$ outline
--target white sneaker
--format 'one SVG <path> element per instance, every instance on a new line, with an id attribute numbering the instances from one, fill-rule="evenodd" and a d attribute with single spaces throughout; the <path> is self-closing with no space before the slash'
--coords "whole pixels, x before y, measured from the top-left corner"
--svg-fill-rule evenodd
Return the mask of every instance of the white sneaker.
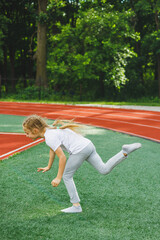
<path id="1" fill-rule="evenodd" d="M 61 210 L 61 212 L 68 213 L 78 213 L 82 212 L 82 210 L 81 206 L 74 206 Z"/>
<path id="2" fill-rule="evenodd" d="M 142 144 L 141 146 L 141 143 L 132 143 L 134 144 L 123 145 L 122 147 L 123 153 L 128 155 L 129 154 L 134 151 L 140 148 L 141 148 Z"/>

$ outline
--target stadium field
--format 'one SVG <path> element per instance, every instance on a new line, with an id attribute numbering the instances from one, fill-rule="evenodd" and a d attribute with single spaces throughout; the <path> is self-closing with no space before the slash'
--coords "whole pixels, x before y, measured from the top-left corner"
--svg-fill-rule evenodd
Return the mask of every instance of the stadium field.
<path id="1" fill-rule="evenodd" d="M 0 235 L 2 239 L 7 240 L 11 239 L 22 240 L 37 240 L 41 239 L 46 240 L 56 240 L 63 239 L 70 240 L 74 239 L 117 240 L 155 240 L 159 239 L 160 233 L 160 225 L 159 216 L 160 208 L 159 204 L 160 194 L 159 176 L 160 168 L 160 164 L 159 160 L 160 152 L 159 143 L 137 137 L 115 132 L 101 128 L 92 127 L 90 126 L 85 131 L 87 137 L 92 140 L 96 147 L 98 152 L 104 161 L 106 161 L 120 150 L 123 143 L 141 142 L 143 147 L 140 150 L 133 153 L 123 162 L 114 169 L 109 175 L 105 176 L 101 175 L 86 162 L 81 167 L 75 175 L 75 181 L 81 200 L 83 211 L 81 214 L 68 214 L 61 213 L 61 209 L 69 206 L 69 198 L 62 180 L 58 188 L 52 188 L 51 183 L 52 179 L 56 176 L 58 165 L 58 159 L 56 158 L 53 166 L 50 171 L 45 173 L 37 173 L 37 167 L 45 167 L 48 163 L 48 154 L 49 150 L 45 143 L 40 144 L 0 162 L 0 190 L 1 194 L 0 215 L 1 222 L 0 227 Z M 1 119 L 0 131 L 5 131 L 6 126 L 3 126 L 7 123 L 11 132 L 21 132 L 21 124 L 24 117 L 13 116 L 2 121 L 3 115 Z"/>

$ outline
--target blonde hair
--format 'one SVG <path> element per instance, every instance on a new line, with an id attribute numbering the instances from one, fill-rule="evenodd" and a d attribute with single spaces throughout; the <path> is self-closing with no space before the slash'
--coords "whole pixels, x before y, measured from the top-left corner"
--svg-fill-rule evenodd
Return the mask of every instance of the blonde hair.
<path id="1" fill-rule="evenodd" d="M 65 129 L 68 128 L 75 132 L 80 133 L 80 129 L 82 129 L 82 126 L 78 124 L 77 124 L 72 120 L 62 120 L 58 119 L 54 121 L 53 126 L 54 127 L 50 127 L 46 122 L 45 119 L 38 115 L 30 115 L 32 116 L 28 116 L 24 121 L 22 125 L 24 129 L 25 128 L 26 128 L 31 131 L 35 128 L 39 129 L 39 131 L 43 131 L 43 129 L 47 127 L 48 128 L 57 129 L 57 128 L 61 129 Z"/>
<path id="2" fill-rule="evenodd" d="M 57 119 L 57 121 L 56 119 L 52 125 L 57 128 L 58 127 L 59 129 L 63 129 L 68 128 L 75 132 L 80 133 L 80 131 L 82 128 L 83 127 L 79 124 L 77 124 L 72 120 L 63 120 Z"/>
<path id="3" fill-rule="evenodd" d="M 24 129 L 25 128 L 26 128 L 31 131 L 35 128 L 39 129 L 41 132 L 45 127 L 49 127 L 48 125 L 43 118 L 37 115 L 30 115 L 32 116 L 28 116 L 24 121 L 22 125 Z"/>

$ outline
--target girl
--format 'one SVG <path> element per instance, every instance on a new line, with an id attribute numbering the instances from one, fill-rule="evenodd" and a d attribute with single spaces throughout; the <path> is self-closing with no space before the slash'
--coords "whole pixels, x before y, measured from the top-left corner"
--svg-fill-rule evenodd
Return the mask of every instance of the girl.
<path id="1" fill-rule="evenodd" d="M 48 166 L 42 168 L 38 168 L 38 172 L 45 172 L 51 169 L 55 157 L 55 153 L 59 159 L 59 166 L 57 175 L 55 179 L 51 183 L 53 187 L 57 187 L 60 184 L 62 177 L 68 192 L 72 206 L 60 211 L 67 213 L 78 213 L 83 211 L 80 204 L 80 199 L 77 192 L 76 187 L 73 180 L 73 175 L 85 160 L 89 163 L 95 168 L 102 174 L 106 174 L 110 173 L 113 168 L 128 156 L 128 154 L 132 152 L 141 147 L 141 143 L 135 143 L 127 145 L 122 145 L 122 150 L 110 159 L 105 163 L 102 160 L 96 151 L 95 147 L 92 142 L 88 139 L 78 134 L 78 130 L 80 129 L 80 125 L 75 124 L 71 121 L 69 122 L 56 120 L 53 124 L 53 127 L 51 127 L 46 123 L 44 119 L 37 115 L 30 115 L 23 123 L 23 128 L 26 136 L 34 140 L 38 138 L 44 138 L 46 143 L 50 148 L 49 159 Z M 67 151 L 69 154 L 69 158 L 66 162 L 66 157 L 63 150 Z"/>

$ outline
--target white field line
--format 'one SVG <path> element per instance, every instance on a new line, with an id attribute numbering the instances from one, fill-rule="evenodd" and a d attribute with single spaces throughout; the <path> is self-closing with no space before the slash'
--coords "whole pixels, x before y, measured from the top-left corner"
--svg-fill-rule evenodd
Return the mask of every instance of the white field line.
<path id="1" fill-rule="evenodd" d="M 47 115 L 47 116 L 53 114 L 61 116 L 61 115 L 68 116 L 72 116 L 74 118 L 78 117 L 80 118 L 84 118 L 93 119 L 106 121 L 117 122 L 125 123 L 126 125 L 126 123 L 132 125 L 142 126 L 151 128 L 160 129 L 160 127 L 151 126 L 143 124 L 133 123 L 125 121 L 117 120 L 108 119 L 100 118 L 91 117 L 83 116 L 76 115 L 76 116 L 69 113 L 70 114 L 66 114 L 61 112 L 62 113 L 53 112 L 45 113 L 39 112 L 40 114 Z M 151 119 L 139 118 L 137 119 L 142 119 L 149 120 Z M 153 120 L 152 118 L 151 120 Z"/>
<path id="2" fill-rule="evenodd" d="M 104 128 L 110 130 L 114 131 L 118 131 L 118 132 L 126 134 L 136 136 L 134 137 L 139 137 L 150 140 L 157 142 L 159 142 L 160 144 L 160 140 L 155 138 L 148 137 L 141 134 L 135 134 L 131 132 L 129 132 L 122 130 L 117 130 L 113 128 L 107 127 L 103 127 L 99 125 L 95 124 L 97 125 L 93 124 L 95 125 L 89 124 L 90 125 L 97 127 L 103 128 L 104 130 Z"/>
<path id="3" fill-rule="evenodd" d="M 41 113 L 44 115 L 49 115 L 53 114 L 58 115 L 70 116 L 75 117 L 84 118 L 93 119 L 105 121 L 118 122 L 124 123 L 127 124 L 140 126 L 147 127 L 151 128 L 160 129 L 159 127 L 151 126 L 143 124 L 133 123 L 125 121 L 117 120 L 108 119 L 100 118 L 95 117 L 97 118 L 92 117 L 80 116 L 79 115 L 75 116 L 71 114 L 59 113 L 55 111 L 54 113 L 54 111 L 52 112 L 46 113 L 38 112 Z M 135 117 L 133 118 L 142 119 L 155 121 L 159 121 L 154 119 L 139 118 Z M 85 109 L 82 108 L 83 111 L 79 111 L 83 113 L 89 113 L 83 110 Z M 66 111 L 72 111 L 68 109 L 65 109 L 67 110 L 63 110 Z M 118 112 L 122 112 L 124 111 L 120 111 Z M 104 115 L 108 115 L 106 114 L 108 113 L 104 114 Z M 142 113 L 138 113 L 136 114 L 140 114 Z M 153 114 L 149 114 L 147 115 L 151 115 Z M 93 110 L 93 108 L 90 109 Z M 104 109 L 103 109 L 104 111 L 106 110 Z M 77 109 L 80 110 L 82 109 Z M 16 111 L 15 109 L 14 111 Z M 129 113 L 128 111 L 127 113 Z M 111 115 L 110 113 L 109 115 Z M 157 116 L 159 116 L 158 114 Z M 146 112 L 145 113 L 146 115 Z"/>
<path id="4" fill-rule="evenodd" d="M 119 110 L 115 109 L 118 110 L 115 112 L 124 113 L 130 113 L 139 114 L 137 115 L 145 113 L 145 115 L 158 116 L 160 116 L 160 114 L 155 114 L 149 113 L 147 111 L 137 112 L 133 112 L 128 110 L 133 110 L 131 109 L 127 109 L 128 111 L 124 111 L 117 109 Z M 91 113 L 96 114 L 98 110 L 96 109 L 95 108 L 96 113 L 94 112 L 94 108 L 88 108 L 86 109 L 92 112 L 90 112 L 84 111 L 84 110 L 83 106 L 82 108 L 77 108 L 73 106 L 72 110 L 77 110 L 79 113 L 79 111 L 83 113 Z M 53 113 L 55 109 L 56 110 L 60 109 L 58 110 L 62 111 L 73 111 L 70 109 L 66 109 L 62 110 L 61 108 L 56 106 L 56 107 L 54 110 L 54 105 L 53 104 L 53 109 L 46 106 L 45 111 L 45 113 L 42 108 L 42 112 L 38 112 L 41 114 L 46 113 L 51 110 L 53 110 Z M 109 110 L 108 109 L 112 111 L 114 111 L 114 108 L 109 108 L 105 109 L 104 108 L 100 109 L 101 113 L 103 111 Z M 33 111 L 31 110 L 35 111 L 35 108 L 30 108 L 28 111 L 25 110 L 25 112 L 27 112 L 29 113 Z M 10 109 L 5 109 L 6 110 L 14 112 L 15 110 L 17 113 L 17 110 L 15 109 L 8 108 Z M 18 112 L 24 112 L 24 110 L 24 109 L 18 109 Z M 69 105 L 65 105 L 63 106 L 62 104 L 63 108 L 64 106 L 71 106 Z M 0 110 L 5 110 L 3 109 L 5 108 L 0 108 Z M 156 121 L 153 119 L 147 119 L 150 120 Z M 146 118 L 142 118 L 140 119 L 144 119 Z M 140 110 L 139 110 L 137 111 L 142 111 Z M 152 112 L 154 113 L 154 111 Z M 136 118 L 135 116 L 134 118 Z"/>
<path id="5" fill-rule="evenodd" d="M 147 120 L 153 121 L 160 122 L 160 120 L 148 118 L 141 117 L 129 116 L 123 116 L 118 114 L 104 113 L 95 113 L 93 112 L 94 115 L 103 115 L 116 117 L 116 116 L 120 117 L 127 118 L 129 117 L 130 119 Z M 79 111 L 77 112 L 92 114 L 92 113 L 84 111 Z M 74 111 L 69 110 L 65 110 L 66 113 L 68 111 L 72 112 Z M 122 113 L 124 113 L 123 111 Z"/>
<path id="6" fill-rule="evenodd" d="M 91 114 L 98 115 L 100 114 L 116 117 L 116 116 L 121 117 L 125 117 L 125 116 L 122 116 L 118 114 L 115 114 L 118 113 L 118 112 L 121 113 L 132 114 L 132 112 L 130 112 L 116 111 L 116 113 L 114 114 L 108 113 L 102 113 L 94 112 L 91 108 L 92 112 L 86 111 L 85 112 L 83 108 L 82 107 L 82 112 L 81 109 L 74 109 L 79 111 L 78 112 L 84 113 L 87 114 Z M 158 122 L 160 122 L 160 120 L 155 119 L 151 118 L 138 117 L 132 116 L 127 116 L 126 115 L 126 119 L 128 117 L 132 119 L 145 120 L 153 121 Z M 39 114 L 58 114 L 58 112 L 53 110 L 53 112 L 46 112 L 52 109 L 46 109 L 45 108 L 45 112 L 39 112 Z M 69 112 L 69 116 L 70 114 L 70 112 L 76 112 L 70 109 L 65 109 L 63 110 L 59 109 L 61 113 L 62 112 Z M 145 112 L 145 115 L 151 115 L 152 117 L 156 116 L 160 116 L 160 115 L 155 115 L 148 113 Z M 26 111 L 25 109 L 25 113 L 28 112 L 28 113 L 33 112 L 30 110 Z M 18 110 L 19 113 L 20 112 L 24 112 L 24 110 Z M 135 112 L 134 114 L 143 114 L 141 113 Z M 10 110 L 13 111 L 17 111 L 17 110 L 13 110 L 9 109 L 10 112 Z M 103 109 L 102 109 L 101 111 L 107 111 Z M 62 113 L 59 114 L 62 115 Z M 35 109 L 32 110 L 34 111 Z M 64 113 L 63 115 L 65 115 Z"/>
<path id="7" fill-rule="evenodd" d="M 99 120 L 104 121 L 116 122 L 120 123 L 119 122 L 126 124 L 140 126 L 151 128 L 160 129 L 160 127 L 151 126 L 143 124 L 133 123 L 125 121 L 117 120 L 107 119 L 101 118 L 89 117 L 76 115 L 76 116 L 71 114 L 67 114 L 61 113 L 59 114 L 55 113 L 53 114 L 57 115 L 72 116 L 74 118 L 82 118 Z M 48 114 L 44 114 L 48 116 L 54 113 L 47 113 Z"/>
<path id="8" fill-rule="evenodd" d="M 21 147 L 9 152 L 2 155 L 0 155 L 0 158 L 2 158 L 9 155 L 13 154 L 18 151 L 20 151 L 27 148 L 31 146 L 39 143 L 44 141 L 44 139 L 39 139 L 37 140 L 32 143 L 27 144 Z"/>
<path id="9" fill-rule="evenodd" d="M 125 104 L 123 108 L 123 105 L 112 105 L 88 104 L 68 104 L 56 103 L 52 103 L 46 104 L 48 103 L 30 102 L 23 103 L 21 102 L 16 102 L 12 103 L 12 106 L 16 107 L 18 106 L 19 108 L 19 105 L 24 107 L 28 107 L 28 105 L 36 106 L 41 107 L 45 107 L 45 110 L 47 107 L 51 109 L 54 108 L 58 109 L 59 108 L 62 106 L 63 107 L 70 107 L 74 108 L 78 107 L 83 109 L 87 107 L 87 109 L 94 110 L 92 109 L 97 108 L 105 111 L 105 109 L 118 110 L 129 110 L 133 111 L 133 110 L 137 111 L 148 112 L 159 112 L 160 107 L 158 107 L 158 105 L 156 110 L 156 106 L 143 106 L 135 107 L 132 105 L 126 107 L 126 105 Z M 0 100 L 0 105 L 2 104 L 3 107 L 7 107 L 10 108 L 11 104 L 11 102 L 1 102 Z M 139 114 L 138 112 L 136 113 Z M 154 111 L 153 109 L 154 107 Z M 149 114 L 151 113 L 147 113 Z"/>
<path id="10" fill-rule="evenodd" d="M 6 132 L 0 132 L 0 134 L 8 135 L 6 134 L 11 135 L 25 135 L 25 133 L 18 133 Z"/>
<path id="11" fill-rule="evenodd" d="M 106 113 L 106 111 L 112 111 L 116 113 L 123 113 L 127 115 L 128 114 L 134 114 L 138 115 L 143 114 L 151 116 L 156 116 L 160 117 L 160 114 L 154 114 L 146 112 L 136 112 L 126 111 L 128 112 L 117 110 L 118 111 L 114 111 L 114 109 L 100 109 L 100 111 L 97 110 L 99 109 L 86 109 L 88 110 L 92 110 L 90 111 L 85 111 L 84 108 L 79 108 L 81 109 L 76 108 L 70 109 L 63 109 L 63 110 L 59 108 L 59 111 L 74 111 L 74 113 L 77 109 L 77 112 L 87 113 L 94 114 L 109 114 L 111 113 Z M 47 111 L 51 110 L 53 109 L 44 109 Z M 58 108 L 57 108 L 55 112 L 57 112 Z M 53 111 L 54 113 L 54 108 Z"/>

